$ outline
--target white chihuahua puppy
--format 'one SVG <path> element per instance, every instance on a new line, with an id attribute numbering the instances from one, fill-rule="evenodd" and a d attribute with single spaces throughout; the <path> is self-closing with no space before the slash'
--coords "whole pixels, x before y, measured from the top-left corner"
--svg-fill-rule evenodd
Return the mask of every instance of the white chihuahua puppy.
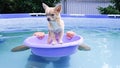
<path id="1" fill-rule="evenodd" d="M 49 31 L 48 38 L 47 42 L 50 43 L 52 41 L 53 46 L 54 45 L 58 43 L 57 42 L 61 44 L 63 43 L 62 39 L 64 34 L 64 23 L 62 19 L 61 18 L 60 13 L 62 8 L 61 5 L 59 5 L 55 7 L 50 7 L 43 3 L 43 5 L 42 3 L 44 10 L 45 8 L 45 14 L 46 12 L 47 19 L 49 23 L 48 24 L 48 29 Z"/>

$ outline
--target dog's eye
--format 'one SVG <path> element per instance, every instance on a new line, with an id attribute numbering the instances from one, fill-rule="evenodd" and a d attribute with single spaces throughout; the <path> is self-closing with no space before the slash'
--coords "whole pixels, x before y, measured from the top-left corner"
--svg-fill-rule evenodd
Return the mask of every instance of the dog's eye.
<path id="1" fill-rule="evenodd" d="M 54 16 L 54 14 L 51 14 L 51 16 Z"/>

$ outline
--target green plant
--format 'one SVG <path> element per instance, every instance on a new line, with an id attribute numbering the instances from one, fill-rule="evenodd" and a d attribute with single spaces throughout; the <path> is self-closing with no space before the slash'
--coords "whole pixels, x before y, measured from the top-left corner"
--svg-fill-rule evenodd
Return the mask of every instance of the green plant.
<path id="1" fill-rule="evenodd" d="M 45 3 L 50 6 L 56 6 L 54 5 L 60 2 L 60 0 L 0 0 L 0 6 L 1 4 L 0 9 L 0 13 L 31 13 L 44 12 L 42 5 L 42 3 Z"/>
<path id="2" fill-rule="evenodd" d="M 110 5 L 107 7 L 98 7 L 99 12 L 102 14 L 120 14 L 120 1 L 118 0 L 111 0 L 112 5 Z"/>

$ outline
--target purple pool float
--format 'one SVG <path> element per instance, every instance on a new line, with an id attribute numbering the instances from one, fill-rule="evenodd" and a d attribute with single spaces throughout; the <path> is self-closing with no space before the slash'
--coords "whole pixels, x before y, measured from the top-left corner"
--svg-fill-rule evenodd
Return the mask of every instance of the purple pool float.
<path id="1" fill-rule="evenodd" d="M 58 44 L 54 45 L 50 44 L 47 44 L 47 40 L 48 36 L 47 33 L 43 39 L 39 39 L 35 36 L 27 37 L 29 38 L 25 39 L 24 44 L 25 45 L 31 48 L 32 53 L 39 56 L 48 57 L 59 57 L 68 56 L 76 52 L 78 47 L 78 43 L 79 45 L 83 42 L 83 38 L 80 36 L 76 35 L 71 39 L 67 39 L 65 34 L 63 38 L 62 41 L 63 39 L 63 44 Z"/>

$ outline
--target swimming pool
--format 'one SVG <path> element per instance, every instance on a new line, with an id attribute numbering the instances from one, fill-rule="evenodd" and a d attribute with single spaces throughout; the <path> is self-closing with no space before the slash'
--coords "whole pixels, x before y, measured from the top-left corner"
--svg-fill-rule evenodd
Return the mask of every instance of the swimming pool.
<path id="1" fill-rule="evenodd" d="M 70 56 L 62 57 L 61 60 L 57 61 L 53 60 L 53 58 L 47 58 L 50 59 L 49 61 L 41 59 L 41 57 L 33 55 L 32 55 L 30 50 L 28 50 L 20 52 L 16 52 L 14 53 L 9 51 L 14 47 L 22 44 L 24 40 L 25 39 L 30 36 L 35 32 L 38 31 L 42 31 L 46 33 L 47 33 L 47 24 L 46 17 L 42 16 L 43 17 L 28 17 L 30 16 L 19 17 L 19 15 L 18 14 L 17 18 L 8 18 L 4 16 L 6 18 L 1 18 L 0 21 L 0 68 L 25 68 L 25 66 L 34 65 L 35 65 L 39 68 L 39 64 L 40 64 L 42 60 L 43 64 L 43 67 L 46 66 L 46 68 L 53 68 L 54 65 L 55 67 L 56 68 L 120 68 L 120 53 L 119 55 L 120 47 L 120 42 L 119 44 L 120 38 L 120 19 L 118 18 L 103 18 L 99 16 L 98 17 L 100 18 L 95 17 L 89 18 L 85 17 L 71 16 L 64 16 L 62 17 L 65 23 L 65 32 L 69 30 L 71 30 L 84 37 L 84 42 L 88 44 L 92 49 L 91 51 L 78 51 L 74 54 Z M 47 65 L 44 64 L 48 63 L 47 64 Z M 51 61 L 53 62 L 50 62 Z"/>

